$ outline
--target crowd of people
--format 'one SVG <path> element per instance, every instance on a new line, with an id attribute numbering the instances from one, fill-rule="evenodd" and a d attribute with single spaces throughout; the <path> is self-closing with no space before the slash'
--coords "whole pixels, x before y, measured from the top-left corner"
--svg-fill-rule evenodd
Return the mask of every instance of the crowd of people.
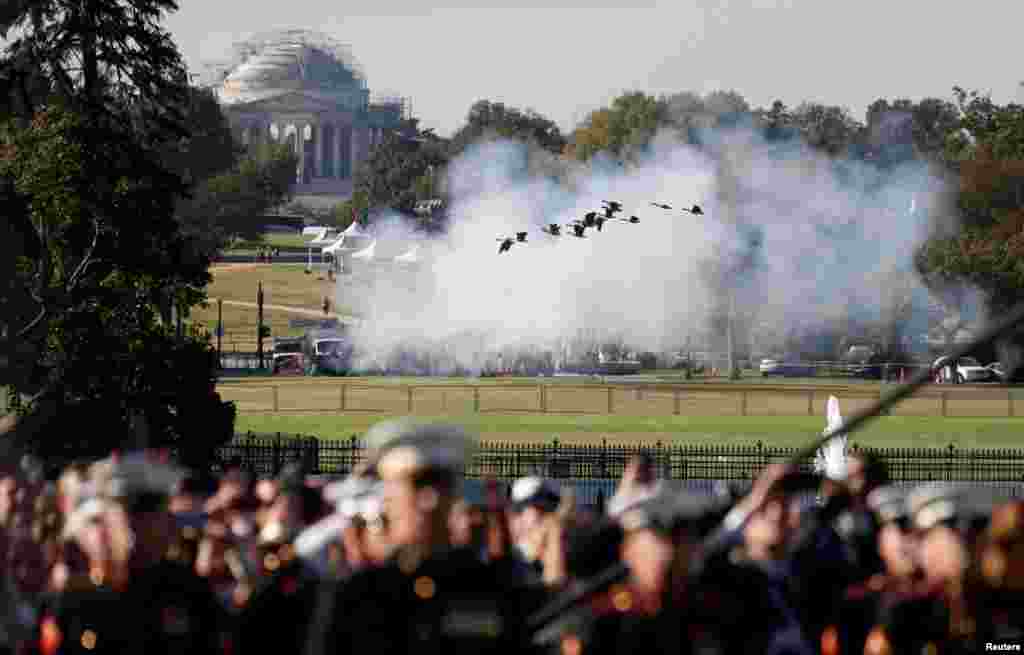
<path id="1" fill-rule="evenodd" d="M 569 486 L 535 476 L 516 480 L 506 488 L 493 483 L 484 502 L 468 502 L 460 492 L 460 477 L 475 441 L 455 426 L 386 422 L 367 432 L 367 458 L 344 479 L 323 482 L 289 466 L 273 479 L 257 479 L 237 469 L 215 478 L 178 468 L 161 452 L 115 453 L 101 461 L 73 463 L 49 481 L 38 462 L 26 455 L 2 463 L 0 480 L 0 654 L 71 653 L 361 653 L 598 653 L 941 654 L 1018 650 L 1024 642 L 1024 504 L 978 489 L 932 483 L 908 490 L 889 482 L 884 463 L 865 453 L 852 453 L 840 479 L 819 479 L 786 464 L 769 464 L 744 496 L 697 496 L 670 480 L 657 480 L 653 463 L 642 455 L 629 462 L 614 496 L 602 507 L 579 507 Z"/>

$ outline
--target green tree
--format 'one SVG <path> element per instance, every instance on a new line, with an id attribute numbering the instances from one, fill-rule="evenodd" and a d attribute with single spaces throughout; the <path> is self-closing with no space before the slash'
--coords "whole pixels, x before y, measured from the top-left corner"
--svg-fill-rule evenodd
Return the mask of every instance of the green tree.
<path id="1" fill-rule="evenodd" d="M 290 197 L 294 184 L 296 160 L 294 153 L 286 144 L 267 144 L 249 150 L 233 168 L 205 179 L 192 188 L 188 197 L 182 199 L 177 209 L 177 215 L 186 234 L 195 237 L 205 255 L 213 257 L 235 237 L 249 240 L 261 240 L 266 226 L 263 218 L 269 209 L 279 205 Z"/>
<path id="2" fill-rule="evenodd" d="M 184 447 L 202 441 L 204 449 L 229 436 L 233 407 L 208 392 L 216 370 L 215 356 L 207 340 L 194 335 L 178 335 L 160 318 L 167 303 L 185 311 L 203 299 L 209 260 L 174 218 L 179 199 L 188 189 L 188 182 L 166 162 L 167 153 L 189 135 L 187 77 L 176 48 L 157 21 L 176 6 L 168 0 L 41 0 L 18 5 L 6 14 L 0 32 L 16 34 L 0 57 L 0 96 L 14 112 L 0 125 L 0 193 L 16 238 L 15 281 L 4 291 L 18 307 L 4 329 L 5 345 L 18 342 L 20 349 L 3 374 L 17 393 L 22 413 L 50 412 L 58 421 L 72 415 L 61 408 L 85 407 L 105 421 L 89 425 L 96 447 L 117 445 L 132 417 L 141 412 L 154 427 L 153 442 Z M 182 417 L 202 411 L 222 433 L 186 434 Z M 63 424 L 31 445 L 44 451 L 56 447 L 69 428 L 81 430 L 83 424 Z M 204 403 L 183 407 L 182 386 L 203 389 Z M 150 354 L 175 352 L 162 361 Z"/>
<path id="3" fill-rule="evenodd" d="M 831 156 L 836 156 L 845 152 L 854 144 L 863 126 L 844 108 L 816 103 L 804 102 L 792 112 L 793 125 L 798 129 L 802 137 L 810 146 Z"/>
<path id="4" fill-rule="evenodd" d="M 368 159 L 356 169 L 354 192 L 360 194 L 370 208 L 387 207 L 407 215 L 412 215 L 417 198 L 417 183 L 431 167 L 443 168 L 448 162 L 448 144 L 430 131 L 417 131 L 415 137 L 397 133 L 387 134 L 383 142 L 373 148 Z"/>
<path id="5" fill-rule="evenodd" d="M 472 144 L 484 139 L 507 138 L 531 143 L 554 154 L 560 154 L 566 146 L 566 140 L 555 123 L 532 109 L 521 110 L 501 103 L 488 100 L 480 100 L 473 104 L 467 116 L 466 123 L 451 137 L 450 156 L 454 158 Z"/>
<path id="6" fill-rule="evenodd" d="M 928 285 L 940 296 L 946 289 L 968 286 L 982 291 L 988 315 L 999 316 L 1024 299 L 1024 106 L 1015 104 L 999 105 L 986 96 L 956 88 L 955 93 L 960 116 L 958 127 L 946 140 L 946 159 L 958 175 L 959 187 L 956 192 L 953 217 L 960 227 L 955 233 L 937 233 L 915 253 L 916 267 Z M 1023 339 L 1019 334 L 1014 340 L 1015 346 L 1008 358 L 1017 361 Z"/>

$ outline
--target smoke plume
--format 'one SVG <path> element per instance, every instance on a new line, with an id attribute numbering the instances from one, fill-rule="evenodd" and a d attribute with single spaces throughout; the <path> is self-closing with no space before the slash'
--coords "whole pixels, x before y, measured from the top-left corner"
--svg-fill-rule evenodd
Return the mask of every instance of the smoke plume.
<path id="1" fill-rule="evenodd" d="M 852 315 L 871 320 L 883 316 L 897 278 L 920 290 L 911 273 L 913 250 L 927 236 L 929 203 L 943 185 L 919 165 L 881 172 L 867 163 L 824 158 L 799 143 L 768 143 L 748 129 L 706 134 L 702 149 L 678 142 L 671 133 L 658 133 L 648 149 L 626 166 L 602 157 L 587 165 L 553 166 L 526 145 L 505 140 L 477 144 L 449 166 L 449 228 L 446 235 L 428 240 L 409 231 L 396 216 L 375 225 L 378 261 L 339 281 L 337 303 L 360 310 L 366 318 L 354 333 L 362 354 L 358 367 L 384 363 L 400 345 L 447 343 L 450 362 L 478 371 L 486 355 L 510 347 L 547 347 L 582 334 L 621 337 L 633 351 L 669 352 L 705 329 L 729 296 L 751 322 L 778 333 L 824 325 Z M 640 224 L 611 221 L 578 240 L 567 227 L 560 238 L 540 232 L 547 223 L 565 224 L 601 207 L 603 200 L 620 201 L 623 217 L 638 216 Z M 406 251 L 418 243 L 419 267 L 394 265 L 387 260 Z M 528 230 L 528 241 L 499 256 L 498 240 Z M 693 203 L 702 206 L 703 216 L 684 213 Z M 672 204 L 672 212 L 650 206 L 652 202 Z"/>

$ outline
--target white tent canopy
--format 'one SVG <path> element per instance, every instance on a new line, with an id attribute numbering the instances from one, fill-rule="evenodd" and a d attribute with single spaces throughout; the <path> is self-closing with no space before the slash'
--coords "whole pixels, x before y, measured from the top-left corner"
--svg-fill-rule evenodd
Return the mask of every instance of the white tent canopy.
<path id="1" fill-rule="evenodd" d="M 306 243 L 306 245 L 310 247 L 325 247 L 334 244 L 340 237 L 340 236 L 337 230 L 329 229 L 325 229 L 323 233 L 319 234 L 316 238 Z"/>
<path id="2" fill-rule="evenodd" d="M 301 233 L 303 237 L 312 237 L 315 239 L 320 238 L 327 232 L 328 228 L 325 226 L 308 226 L 303 229 Z"/>
<path id="3" fill-rule="evenodd" d="M 343 235 L 348 236 L 361 236 L 368 235 L 368 232 L 361 227 L 358 222 L 353 221 L 342 233 Z"/>
<path id="4" fill-rule="evenodd" d="M 419 263 L 420 259 L 418 255 L 419 247 L 418 244 L 412 246 L 410 250 L 405 253 L 394 258 L 395 263 L 410 264 L 414 264 Z"/>
<path id="5" fill-rule="evenodd" d="M 351 255 L 353 260 L 368 261 L 372 261 L 375 257 L 377 240 L 373 240 L 367 247 Z"/>

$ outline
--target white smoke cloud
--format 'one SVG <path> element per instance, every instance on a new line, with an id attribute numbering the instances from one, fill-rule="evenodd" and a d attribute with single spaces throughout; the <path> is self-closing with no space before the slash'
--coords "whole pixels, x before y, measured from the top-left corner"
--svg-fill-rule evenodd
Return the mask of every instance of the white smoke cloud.
<path id="1" fill-rule="evenodd" d="M 378 256 L 395 257 L 417 242 L 423 265 L 414 270 L 382 262 L 339 280 L 338 303 L 364 312 L 366 319 L 353 335 L 365 355 L 356 366 L 383 362 L 399 343 L 449 341 L 451 361 L 478 371 L 483 353 L 514 345 L 547 345 L 585 330 L 622 335 L 634 350 L 663 351 L 681 345 L 687 336 L 706 326 L 718 295 L 707 283 L 710 266 L 738 269 L 730 279 L 742 304 L 755 304 L 759 317 L 782 328 L 827 322 L 850 300 L 870 314 L 882 306 L 885 288 L 877 276 L 895 271 L 910 271 L 913 250 L 927 234 L 927 211 L 909 212 L 912 194 L 919 208 L 942 186 L 916 165 L 883 174 L 865 164 L 829 161 L 796 144 L 767 144 L 749 131 L 709 135 L 710 148 L 701 151 L 660 133 L 635 165 L 623 167 L 607 160 L 573 168 L 569 185 L 535 173 L 529 146 L 504 140 L 477 144 L 449 166 L 450 226 L 447 235 L 429 241 L 410 232 L 396 216 L 377 225 Z M 606 222 L 601 233 L 588 229 L 586 240 L 573 237 L 567 227 L 557 239 L 539 231 L 547 223 L 565 224 L 601 207 L 603 199 L 621 202 L 624 216 L 637 215 L 641 223 Z M 528 230 L 528 241 L 499 256 L 498 239 Z M 654 208 L 651 202 L 666 203 L 678 208 L 701 205 L 704 217 Z M 760 233 L 761 248 L 752 250 L 747 239 L 750 233 Z M 752 257 L 753 269 L 739 263 Z"/>

